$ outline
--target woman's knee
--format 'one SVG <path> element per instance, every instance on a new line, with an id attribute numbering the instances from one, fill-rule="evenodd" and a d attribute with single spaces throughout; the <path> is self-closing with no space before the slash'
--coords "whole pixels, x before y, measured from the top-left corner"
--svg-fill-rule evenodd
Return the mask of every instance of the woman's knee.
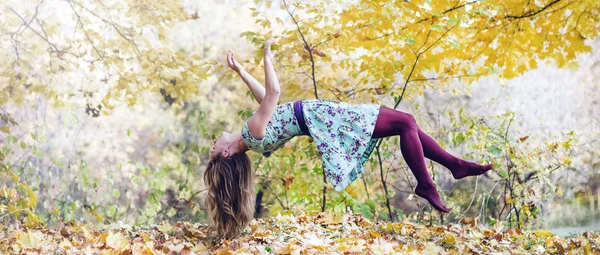
<path id="1" fill-rule="evenodd" d="M 385 107 L 382 106 L 376 123 L 374 132 L 373 136 L 377 138 L 381 137 L 385 137 L 393 135 L 401 135 L 405 131 L 418 131 L 418 126 L 417 126 L 415 117 L 410 114 L 397 110 Z"/>
<path id="2" fill-rule="evenodd" d="M 416 119 L 413 115 L 406 113 L 404 113 L 404 117 L 402 118 L 404 123 L 403 124 L 407 129 L 418 130 L 418 126 L 416 120 Z"/>

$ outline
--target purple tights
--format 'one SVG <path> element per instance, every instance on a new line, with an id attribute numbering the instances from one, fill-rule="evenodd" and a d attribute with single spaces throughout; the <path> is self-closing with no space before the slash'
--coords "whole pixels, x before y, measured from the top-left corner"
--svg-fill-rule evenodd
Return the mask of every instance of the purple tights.
<path id="1" fill-rule="evenodd" d="M 455 179 L 461 179 L 468 176 L 473 176 L 482 174 L 491 169 L 493 165 L 480 165 L 472 162 L 468 162 L 458 158 L 450 154 L 443 149 L 429 136 L 420 129 L 416 123 L 415 118 L 409 114 L 383 106 L 381 106 L 372 137 L 379 138 L 400 135 L 400 142 L 401 152 L 407 164 L 415 176 L 418 183 L 414 193 L 424 198 L 437 210 L 443 212 L 451 211 L 443 205 L 436 189 L 426 167 L 424 156 L 442 165 L 450 170 Z"/>

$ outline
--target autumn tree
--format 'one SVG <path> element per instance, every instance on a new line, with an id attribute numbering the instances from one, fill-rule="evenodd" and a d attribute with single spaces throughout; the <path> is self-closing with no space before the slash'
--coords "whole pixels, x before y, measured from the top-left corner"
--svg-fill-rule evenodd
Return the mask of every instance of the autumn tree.
<path id="1" fill-rule="evenodd" d="M 161 96 L 163 101 L 174 108 L 181 108 L 199 93 L 199 83 L 209 76 L 208 67 L 197 52 L 174 51 L 171 46 L 172 40 L 167 34 L 174 26 L 188 19 L 198 19 L 195 15 L 185 11 L 181 2 L 133 1 L 88 1 L 68 0 L 14 1 L 3 1 L 0 17 L 0 56 L 0 101 L 2 140 L 0 182 L 0 212 L 9 214 L 1 220 L 28 216 L 26 223 L 35 224 L 39 222 L 35 212 L 38 199 L 31 186 L 20 178 L 19 172 L 37 159 L 43 158 L 40 146 L 43 142 L 43 134 L 36 132 L 14 132 L 18 124 L 6 107 L 27 104 L 35 105 L 38 100 L 43 100 L 53 107 L 70 107 L 84 110 L 91 118 L 109 114 L 117 107 L 135 106 L 149 94 Z M 86 209 L 102 222 L 102 217 L 93 210 L 93 206 L 85 205 Z M 37 176 L 45 170 L 36 164 L 33 176 Z M 60 211 L 54 207 L 54 215 L 60 215 Z"/>

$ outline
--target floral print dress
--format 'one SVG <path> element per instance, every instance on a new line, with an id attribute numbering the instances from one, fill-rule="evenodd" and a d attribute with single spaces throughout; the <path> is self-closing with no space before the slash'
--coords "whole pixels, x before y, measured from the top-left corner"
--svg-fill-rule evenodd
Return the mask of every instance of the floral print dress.
<path id="1" fill-rule="evenodd" d="M 372 153 L 378 140 L 372 137 L 380 106 L 375 104 L 353 104 L 329 100 L 315 100 L 302 100 L 304 118 L 310 134 L 314 141 L 321 157 L 324 170 L 327 178 L 337 191 L 341 191 L 354 181 L 363 170 L 363 166 Z M 244 123 L 241 134 L 245 145 L 251 150 L 262 154 L 267 157 L 274 151 L 280 148 L 289 140 L 294 137 L 302 134 L 294 113 L 293 102 L 289 102 L 277 106 L 266 128 L 265 136 L 261 139 L 256 139 L 249 133 L 247 121 Z"/>

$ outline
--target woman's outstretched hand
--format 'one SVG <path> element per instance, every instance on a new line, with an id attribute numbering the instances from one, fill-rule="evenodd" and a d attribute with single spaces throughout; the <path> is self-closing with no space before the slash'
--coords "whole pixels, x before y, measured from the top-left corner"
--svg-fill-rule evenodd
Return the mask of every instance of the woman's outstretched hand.
<path id="1" fill-rule="evenodd" d="M 266 56 L 264 57 L 273 58 L 273 53 L 271 51 L 270 47 L 273 42 L 274 42 L 274 38 L 272 37 L 265 42 L 264 55 Z"/>
<path id="2" fill-rule="evenodd" d="M 229 67 L 238 73 L 239 73 L 244 70 L 244 69 L 240 63 L 235 60 L 233 52 L 229 50 L 227 53 L 227 60 Z"/>

